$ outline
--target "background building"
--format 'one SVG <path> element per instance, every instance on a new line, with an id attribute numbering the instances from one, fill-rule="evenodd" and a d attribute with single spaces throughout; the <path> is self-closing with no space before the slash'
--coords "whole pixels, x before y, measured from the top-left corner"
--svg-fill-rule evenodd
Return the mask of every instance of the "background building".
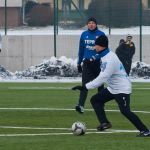
<path id="1" fill-rule="evenodd" d="M 21 12 L 22 4 L 22 0 L 7 0 L 7 24 L 11 27 L 18 26 L 22 25 L 22 16 Z M 4 28 L 5 24 L 5 0 L 0 0 L 0 27 L 3 26 Z"/>

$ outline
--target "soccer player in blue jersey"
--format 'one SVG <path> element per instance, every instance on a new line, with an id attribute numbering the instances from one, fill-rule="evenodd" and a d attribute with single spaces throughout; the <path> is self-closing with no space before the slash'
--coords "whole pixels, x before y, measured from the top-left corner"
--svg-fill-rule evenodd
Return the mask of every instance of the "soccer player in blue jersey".
<path id="1" fill-rule="evenodd" d="M 100 72 L 100 63 L 99 59 L 96 60 L 92 58 L 97 54 L 97 53 L 94 47 L 95 46 L 95 42 L 96 38 L 97 38 L 102 35 L 105 35 L 104 32 L 100 31 L 97 26 L 97 20 L 94 18 L 92 17 L 88 19 L 87 23 L 87 27 L 88 29 L 81 34 L 79 46 L 78 56 L 78 60 L 77 64 L 78 72 L 81 73 L 82 73 L 82 85 L 84 85 L 88 82 L 92 80 L 97 77 Z M 82 113 L 84 112 L 84 105 L 87 97 L 88 91 L 81 91 L 80 93 L 78 105 L 75 108 L 77 112 Z M 103 90 L 103 85 L 97 88 L 99 92 L 102 88 Z"/>

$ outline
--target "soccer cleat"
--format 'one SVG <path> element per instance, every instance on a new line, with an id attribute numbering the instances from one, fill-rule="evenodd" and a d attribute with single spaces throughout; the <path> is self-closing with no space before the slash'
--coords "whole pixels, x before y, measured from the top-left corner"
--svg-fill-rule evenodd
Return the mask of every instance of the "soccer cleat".
<path id="1" fill-rule="evenodd" d="M 99 131 L 103 131 L 112 127 L 111 123 L 103 123 L 97 127 L 98 132 Z"/>
<path id="2" fill-rule="evenodd" d="M 141 131 L 140 134 L 137 135 L 137 137 L 150 137 L 150 131 Z"/>
<path id="3" fill-rule="evenodd" d="M 83 112 L 84 114 L 84 107 L 79 105 L 78 104 L 75 108 L 76 111 L 82 114 Z"/>

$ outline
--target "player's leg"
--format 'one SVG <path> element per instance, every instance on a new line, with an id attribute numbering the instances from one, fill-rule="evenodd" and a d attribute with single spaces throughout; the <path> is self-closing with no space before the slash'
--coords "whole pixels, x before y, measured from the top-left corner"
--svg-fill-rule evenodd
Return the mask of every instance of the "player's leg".
<path id="1" fill-rule="evenodd" d="M 98 92 L 101 92 L 104 88 L 104 84 L 99 87 L 98 88 Z"/>
<path id="2" fill-rule="evenodd" d="M 93 79 L 92 80 L 96 78 L 99 74 L 101 70 L 100 67 L 100 60 L 96 60 L 95 62 L 94 60 L 91 67 L 93 71 Z M 98 92 L 99 92 L 104 89 L 104 85 L 100 85 L 102 86 L 98 87 Z"/>
<path id="3" fill-rule="evenodd" d="M 90 81 L 92 80 L 90 79 L 94 77 L 93 76 L 91 69 L 90 62 L 89 63 L 85 62 L 83 62 L 82 78 L 82 85 L 84 85 Z M 88 94 L 88 90 L 84 90 L 86 91 L 80 91 L 79 99 L 78 104 L 75 108 L 77 112 L 82 113 L 84 113 L 84 107 L 86 99 Z"/>
<path id="4" fill-rule="evenodd" d="M 146 127 L 136 114 L 131 111 L 130 108 L 130 95 L 128 94 L 117 94 L 116 96 L 115 94 L 115 99 L 118 104 L 120 110 L 123 115 L 137 128 L 141 133 L 145 133 L 149 132 L 148 128 Z M 150 132 L 149 135 L 150 137 Z"/>
<path id="5" fill-rule="evenodd" d="M 104 110 L 104 107 L 105 103 L 113 99 L 114 98 L 112 94 L 106 89 L 103 89 L 101 92 L 96 94 L 97 95 L 92 96 L 91 101 L 92 106 L 100 123 L 100 124 L 97 128 L 97 130 L 102 131 L 106 129 L 111 128 L 111 124 L 108 120 L 106 116 L 106 114 Z"/>

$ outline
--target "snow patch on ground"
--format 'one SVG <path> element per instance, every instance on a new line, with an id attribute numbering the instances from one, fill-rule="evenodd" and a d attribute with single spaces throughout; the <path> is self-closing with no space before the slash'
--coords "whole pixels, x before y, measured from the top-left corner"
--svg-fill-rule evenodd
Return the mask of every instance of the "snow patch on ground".
<path id="1" fill-rule="evenodd" d="M 132 77 L 137 78 L 150 79 L 150 65 L 143 62 L 138 62 L 140 61 L 133 63 L 132 65 L 131 74 L 130 72 L 131 76 Z"/>

